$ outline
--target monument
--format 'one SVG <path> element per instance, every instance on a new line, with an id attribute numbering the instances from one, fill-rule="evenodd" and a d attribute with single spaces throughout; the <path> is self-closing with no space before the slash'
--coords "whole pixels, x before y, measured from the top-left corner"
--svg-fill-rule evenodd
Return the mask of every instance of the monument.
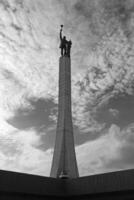
<path id="1" fill-rule="evenodd" d="M 60 43 L 61 52 L 61 56 L 59 60 L 59 95 L 58 114 L 57 127 L 56 134 L 56 138 L 54 152 L 51 170 L 50 176 L 52 177 L 59 178 L 76 178 L 79 176 L 78 173 L 77 163 L 76 159 L 74 143 L 73 128 L 72 120 L 71 101 L 71 63 L 70 52 L 72 43 L 71 41 L 67 41 L 65 35 L 63 38 L 62 35 L 62 31 L 63 25 L 61 25 L 60 35 L 61 45 Z"/>
<path id="2" fill-rule="evenodd" d="M 69 199 L 80 200 L 90 199 L 95 200 L 134 200 L 134 169 L 131 169 L 107 173 L 87 176 L 83 177 L 78 177 L 78 171 L 74 147 L 73 128 L 71 110 L 71 61 L 70 56 L 71 44 L 66 39 L 62 37 L 62 30 L 63 26 L 61 26 L 60 37 L 61 35 L 61 56 L 59 62 L 59 107 L 55 146 L 53 159 L 51 171 L 51 177 L 46 177 L 21 173 L 17 172 L 13 172 L 0 170 L 0 200 L 40 200 L 53 200 L 57 199 L 60 200 L 64 199 L 69 200 Z"/>

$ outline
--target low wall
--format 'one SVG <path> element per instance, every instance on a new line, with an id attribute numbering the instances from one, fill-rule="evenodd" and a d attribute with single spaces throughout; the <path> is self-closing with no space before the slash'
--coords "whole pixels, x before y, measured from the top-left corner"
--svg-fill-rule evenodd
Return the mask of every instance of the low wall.
<path id="1" fill-rule="evenodd" d="M 73 196 L 73 199 L 82 200 L 91 199 L 98 200 L 104 199 L 108 200 L 125 199 L 134 199 L 134 170 L 128 170 L 122 171 L 103 174 L 90 176 L 86 177 L 82 177 L 77 179 L 58 179 L 33 175 L 31 175 L 20 173 L 5 171 L 0 170 L 0 200 L 44 200 L 51 199 L 49 200 L 58 199 L 69 199 Z"/>
<path id="2" fill-rule="evenodd" d="M 122 170 L 124 171 L 120 171 L 102 174 L 83 177 L 82 177 L 78 179 L 67 180 L 66 183 L 66 193 L 67 191 L 70 195 L 74 195 L 93 194 L 107 193 L 114 192 L 133 191 L 134 191 L 134 170 Z"/>
<path id="3" fill-rule="evenodd" d="M 5 171 L 0 171 L 0 199 L 1 200 L 1 198 L 6 199 L 15 199 L 19 200 L 19 198 L 22 199 L 29 199 L 30 196 L 30 200 L 33 199 L 42 199 L 45 197 L 49 198 L 47 199 L 52 199 L 57 196 L 59 197 L 64 195 L 65 194 L 65 190 L 63 182 L 64 182 L 64 180 L 51 178 L 47 177 L 43 177 L 34 175 L 31 175 L 20 173 Z"/>

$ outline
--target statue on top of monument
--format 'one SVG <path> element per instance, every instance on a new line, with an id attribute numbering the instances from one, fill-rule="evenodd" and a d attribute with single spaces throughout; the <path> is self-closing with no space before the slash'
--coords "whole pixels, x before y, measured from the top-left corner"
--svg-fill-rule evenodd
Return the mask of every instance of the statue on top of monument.
<path id="1" fill-rule="evenodd" d="M 70 57 L 70 52 L 72 43 L 71 40 L 69 41 L 66 40 L 66 36 L 62 36 L 63 25 L 61 25 L 60 34 L 60 40 L 61 44 L 60 42 L 61 54 L 62 56 L 66 56 Z"/>

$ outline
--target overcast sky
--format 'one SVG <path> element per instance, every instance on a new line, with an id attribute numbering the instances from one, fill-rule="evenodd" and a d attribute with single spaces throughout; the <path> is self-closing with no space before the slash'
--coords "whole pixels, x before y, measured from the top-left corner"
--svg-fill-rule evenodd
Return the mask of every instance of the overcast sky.
<path id="1" fill-rule="evenodd" d="M 60 55 L 59 42 L 59 33 L 60 25 L 64 23 L 64 34 L 73 42 L 71 55 L 72 71 L 72 106 L 74 129 L 75 145 L 79 171 L 81 176 L 125 169 L 134 167 L 134 0 L 0 0 L 0 169 L 49 176 L 51 166 L 56 129 L 57 110 L 58 98 L 58 64 Z"/>

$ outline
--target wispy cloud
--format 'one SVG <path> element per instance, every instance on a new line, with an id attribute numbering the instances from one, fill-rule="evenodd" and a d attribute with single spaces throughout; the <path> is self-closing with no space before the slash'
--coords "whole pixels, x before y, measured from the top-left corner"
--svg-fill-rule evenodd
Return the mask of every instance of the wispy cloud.
<path id="1" fill-rule="evenodd" d="M 97 59 L 97 54 L 99 54 L 98 60 L 99 58 L 103 64 L 99 64 L 99 60 L 92 65 L 91 66 L 89 62 L 89 68 L 85 74 L 86 75 L 81 74 L 74 78 L 73 93 L 74 116 L 79 126 L 83 126 L 83 122 L 89 129 L 89 121 L 92 125 L 95 119 L 97 111 L 99 108 L 107 104 L 112 99 L 122 94 L 133 95 L 134 91 L 133 85 L 134 79 L 134 70 L 133 65 L 134 53 L 132 45 L 128 41 L 126 37 L 123 32 L 120 30 L 116 32 L 111 36 L 104 38 L 101 43 L 97 48 L 95 54 Z M 97 121 L 96 124 L 99 125 Z"/>

